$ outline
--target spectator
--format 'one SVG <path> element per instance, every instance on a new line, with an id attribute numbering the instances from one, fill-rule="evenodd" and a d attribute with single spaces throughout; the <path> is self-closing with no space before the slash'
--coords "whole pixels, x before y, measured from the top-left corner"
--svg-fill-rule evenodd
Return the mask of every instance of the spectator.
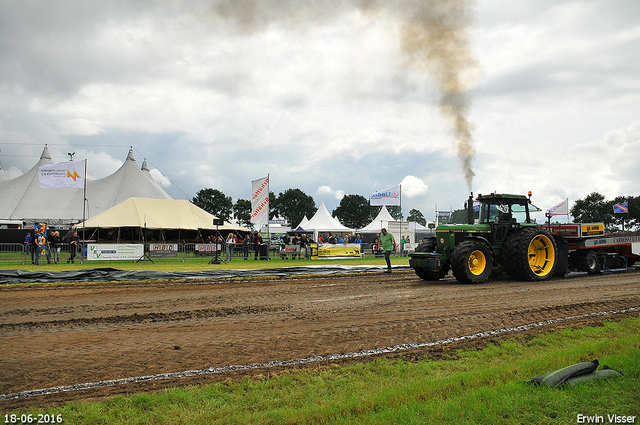
<path id="1" fill-rule="evenodd" d="M 235 241 L 233 233 L 229 233 L 227 237 L 226 244 L 226 260 L 229 261 L 232 259 L 233 251 L 235 245 Z"/>
<path id="2" fill-rule="evenodd" d="M 70 257 L 67 261 L 67 263 L 72 262 L 70 263 L 74 263 L 75 258 L 77 251 L 77 250 L 79 243 L 79 239 L 76 231 L 75 233 L 75 230 L 70 238 L 69 246 L 70 245 L 69 249 L 70 251 Z"/>
<path id="3" fill-rule="evenodd" d="M 51 232 L 49 239 L 51 254 L 54 264 L 55 264 L 59 261 L 60 253 L 60 240 L 59 231 L 54 231 L 56 232 Z"/>
<path id="4" fill-rule="evenodd" d="M 39 262 L 40 256 L 44 248 L 44 242 L 43 231 L 42 227 L 38 227 L 35 231 L 35 260 L 34 264 L 39 266 Z"/>
<path id="5" fill-rule="evenodd" d="M 27 232 L 27 234 L 25 237 L 23 250 L 23 254 L 25 254 L 25 258 L 28 258 L 30 253 L 32 265 L 34 262 L 34 253 L 32 249 L 32 243 L 33 239 L 30 232 Z"/>
<path id="6" fill-rule="evenodd" d="M 256 233 L 255 235 L 254 242 L 254 260 L 257 260 L 258 258 L 262 243 L 262 237 L 260 233 Z"/>
<path id="7" fill-rule="evenodd" d="M 296 250 L 297 250 L 297 254 L 294 250 L 293 259 L 300 258 L 301 246 L 301 241 L 297 234 L 294 234 L 292 241 L 292 242 L 293 245 L 297 245 Z"/>
<path id="8" fill-rule="evenodd" d="M 242 243 L 244 256 L 244 261 L 248 260 L 250 246 L 251 242 L 250 243 L 250 238 L 249 234 L 246 234 L 244 239 Z"/>

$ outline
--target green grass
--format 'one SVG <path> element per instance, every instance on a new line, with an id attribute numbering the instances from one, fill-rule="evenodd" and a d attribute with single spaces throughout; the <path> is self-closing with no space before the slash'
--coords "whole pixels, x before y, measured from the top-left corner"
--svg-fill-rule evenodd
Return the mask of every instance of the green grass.
<path id="1" fill-rule="evenodd" d="M 61 407 L 2 413 L 45 413 L 62 415 L 65 424 L 307 424 L 576 424 L 578 415 L 600 415 L 608 423 L 608 413 L 635 417 L 635 423 L 640 422 L 640 317 L 606 322 L 603 326 L 560 330 L 530 338 L 511 338 L 481 350 L 459 351 L 454 358 L 435 361 L 426 359 L 417 361 L 380 359 L 347 365 L 278 373 L 270 377 L 258 376 L 235 381 L 229 380 L 200 387 L 185 387 L 111 398 L 101 402 L 87 403 L 73 402 Z M 626 373 L 624 377 L 581 384 L 573 388 L 552 389 L 527 385 L 524 381 L 552 370 L 594 359 Z"/>

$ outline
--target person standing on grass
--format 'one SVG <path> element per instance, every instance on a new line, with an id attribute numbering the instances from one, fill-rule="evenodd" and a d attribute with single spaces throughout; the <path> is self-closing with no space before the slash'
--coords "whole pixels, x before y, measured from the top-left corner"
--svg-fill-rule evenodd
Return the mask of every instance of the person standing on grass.
<path id="1" fill-rule="evenodd" d="M 381 228 L 380 242 L 384 255 L 387 265 L 387 269 L 384 273 L 391 273 L 391 269 L 390 256 L 393 250 L 395 245 L 395 241 L 393 235 L 387 232 L 386 228 Z"/>
<path id="2" fill-rule="evenodd" d="M 29 255 L 31 255 L 31 259 L 32 265 L 34 262 L 34 253 L 32 249 L 32 239 L 33 239 L 30 232 L 27 232 L 27 234 L 25 237 L 24 243 L 23 254 L 25 255 L 25 259 L 28 259 Z"/>
<path id="3" fill-rule="evenodd" d="M 226 244 L 226 261 L 230 261 L 232 259 L 234 246 L 235 246 L 235 239 L 233 233 L 229 233 L 227 237 Z"/>
<path id="4" fill-rule="evenodd" d="M 249 234 L 247 234 L 244 239 L 242 243 L 243 250 L 244 256 L 244 261 L 248 260 L 250 246 L 251 242 L 250 243 L 250 238 Z"/>
<path id="5" fill-rule="evenodd" d="M 78 248 L 79 239 L 77 235 L 77 232 L 74 231 L 70 239 L 70 244 L 69 242 L 70 248 L 70 259 L 67 260 L 67 263 L 72 262 L 70 263 L 74 263 L 74 261 L 76 254 L 77 246 Z"/>

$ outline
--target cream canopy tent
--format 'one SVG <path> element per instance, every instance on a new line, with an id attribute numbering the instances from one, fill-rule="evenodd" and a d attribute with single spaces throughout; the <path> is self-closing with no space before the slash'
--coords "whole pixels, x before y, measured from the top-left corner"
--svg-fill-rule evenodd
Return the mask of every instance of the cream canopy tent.
<path id="1" fill-rule="evenodd" d="M 34 167 L 22 175 L 12 179 L 0 179 L 0 218 L 5 219 L 23 220 L 27 222 L 47 221 L 51 224 L 70 223 L 80 221 L 83 217 L 83 189 L 65 188 L 42 189 L 39 184 L 38 169 L 45 164 L 54 164 L 46 145 L 40 158 Z M 87 206 L 86 217 L 93 217 L 131 197 L 137 197 L 163 199 L 173 199 L 154 181 L 144 161 L 142 169 L 138 168 L 131 148 L 126 159 L 121 167 L 111 175 L 98 180 L 87 180 Z"/>
<path id="2" fill-rule="evenodd" d="M 314 232 L 314 240 L 318 240 L 318 233 L 323 232 L 348 233 L 354 230 L 343 225 L 336 219 L 331 216 L 323 202 L 314 215 L 304 226 L 303 229 Z"/>
<path id="3" fill-rule="evenodd" d="M 217 226 L 213 225 L 213 219 L 218 218 L 186 200 L 135 198 L 129 198 L 104 212 L 76 226 L 77 229 L 88 228 L 117 228 L 121 227 L 155 229 L 212 230 L 249 232 L 248 229 L 225 222 L 224 225 Z"/>

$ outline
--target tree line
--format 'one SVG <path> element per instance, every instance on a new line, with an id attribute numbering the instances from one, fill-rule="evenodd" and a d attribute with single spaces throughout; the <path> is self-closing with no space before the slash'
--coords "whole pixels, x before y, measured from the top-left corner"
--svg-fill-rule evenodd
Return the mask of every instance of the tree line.
<path id="1" fill-rule="evenodd" d="M 238 198 L 234 204 L 232 196 L 226 196 L 221 190 L 210 188 L 198 190 L 190 202 L 206 211 L 226 221 L 235 219 L 240 226 L 253 228 L 250 218 L 251 214 L 251 200 Z M 291 188 L 279 193 L 276 197 L 275 192 L 269 191 L 270 219 L 283 218 L 293 226 L 297 226 L 305 216 L 309 219 L 316 213 L 317 209 L 315 201 L 312 196 L 308 195 L 298 188 Z M 335 208 L 331 214 L 339 220 L 345 226 L 358 229 L 366 226 L 376 217 L 382 207 L 369 205 L 369 201 L 365 196 L 357 195 L 345 195 L 341 200 L 339 206 Z M 416 209 L 411 209 L 407 217 L 403 218 L 399 206 L 391 206 L 386 208 L 394 219 L 414 221 L 426 226 L 426 221 L 422 213 Z"/>

